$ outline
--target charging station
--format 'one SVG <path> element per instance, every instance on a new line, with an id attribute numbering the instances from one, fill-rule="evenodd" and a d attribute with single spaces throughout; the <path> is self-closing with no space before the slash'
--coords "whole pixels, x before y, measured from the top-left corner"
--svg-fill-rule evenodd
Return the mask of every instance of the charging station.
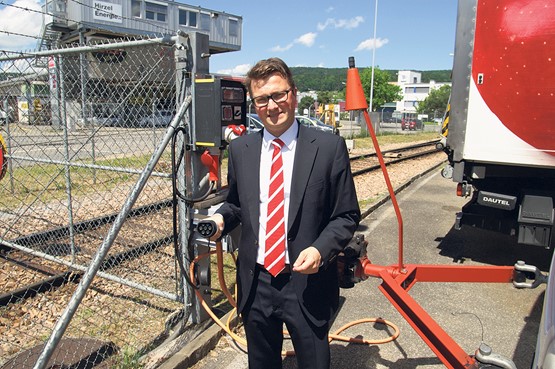
<path id="1" fill-rule="evenodd" d="M 197 232 L 196 227 L 199 221 L 212 214 L 225 199 L 226 189 L 222 185 L 220 168 L 223 155 L 230 141 L 246 133 L 245 127 L 247 108 L 246 90 L 240 78 L 209 74 L 209 60 L 210 56 L 208 35 L 194 33 L 183 39 L 183 47 L 177 49 L 178 70 L 183 70 L 178 75 L 177 84 L 186 86 L 187 93 L 192 97 L 191 108 L 186 113 L 184 119 L 187 124 L 177 128 L 174 137 L 172 161 L 175 180 L 175 194 L 174 199 L 176 216 L 178 245 L 181 245 L 180 262 L 183 267 L 183 285 L 191 305 L 191 322 L 200 323 L 209 317 L 195 293 L 199 293 L 203 301 L 211 306 L 210 258 L 202 258 L 194 263 L 195 273 L 194 280 L 188 278 L 188 270 L 193 260 L 209 253 L 214 244 L 209 242 Z M 230 236 L 221 241 L 225 246 L 231 248 L 232 241 Z M 184 101 L 176 101 L 179 106 Z"/>

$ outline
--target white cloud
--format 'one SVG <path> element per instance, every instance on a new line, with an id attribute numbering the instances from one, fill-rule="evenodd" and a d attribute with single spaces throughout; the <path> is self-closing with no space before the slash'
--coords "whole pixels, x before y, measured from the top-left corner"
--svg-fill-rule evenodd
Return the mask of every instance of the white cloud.
<path id="1" fill-rule="evenodd" d="M 282 47 L 283 46 L 278 45 L 271 48 L 270 50 L 274 52 L 283 52 L 289 50 L 293 45 L 293 43 L 291 43 L 287 45 Z"/>
<path id="2" fill-rule="evenodd" d="M 2 23 L 0 26 L 0 37 L 0 49 L 9 50 L 23 50 L 33 48 L 37 45 L 37 39 L 33 38 L 40 35 L 42 23 L 42 14 L 35 11 L 41 11 L 41 7 L 39 2 L 34 0 L 17 0 L 10 6 L 6 6 L 0 10 L 0 19 L 2 19 Z M 27 35 L 32 37 L 18 36 L 17 34 Z"/>
<path id="3" fill-rule="evenodd" d="M 250 70 L 251 66 L 250 64 L 241 64 L 229 69 L 218 70 L 217 73 L 222 74 L 240 76 L 246 75 L 246 73 Z"/>
<path id="4" fill-rule="evenodd" d="M 271 48 L 270 51 L 275 52 L 283 52 L 288 50 L 292 48 L 295 44 L 299 44 L 303 45 L 307 47 L 310 47 L 314 45 L 316 37 L 317 37 L 317 33 L 311 32 L 304 34 L 295 39 L 293 42 L 286 45 L 285 46 L 277 45 Z"/>
<path id="5" fill-rule="evenodd" d="M 348 29 L 352 29 L 357 28 L 360 24 L 364 22 L 364 18 L 360 15 L 350 19 L 341 19 L 329 18 L 323 23 L 317 23 L 317 30 L 322 31 L 329 27 L 332 27 L 336 29 L 341 28 Z"/>
<path id="6" fill-rule="evenodd" d="M 368 39 L 361 42 L 354 51 L 359 51 L 377 49 L 382 47 L 390 41 L 387 39 L 383 39 L 379 38 L 375 39 L 371 38 L 372 39 Z"/>
<path id="7" fill-rule="evenodd" d="M 296 43 L 298 43 L 306 46 L 309 47 L 313 46 L 314 43 L 318 33 L 310 32 L 301 36 L 293 41 Z"/>
<path id="8" fill-rule="evenodd" d="M 326 13 L 330 13 L 334 11 L 335 8 L 332 6 L 328 7 L 325 11 Z"/>
<path id="9" fill-rule="evenodd" d="M 300 64 L 296 64 L 295 67 L 318 67 L 322 68 L 325 67 L 325 64 L 322 62 L 316 65 Z"/>

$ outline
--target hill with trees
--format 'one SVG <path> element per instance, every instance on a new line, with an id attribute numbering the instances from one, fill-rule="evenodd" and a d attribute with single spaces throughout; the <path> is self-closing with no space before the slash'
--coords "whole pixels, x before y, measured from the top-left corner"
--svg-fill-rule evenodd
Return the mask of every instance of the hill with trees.
<path id="1" fill-rule="evenodd" d="M 340 91 L 344 89 L 344 84 L 346 80 L 347 68 L 330 68 L 308 67 L 290 67 L 296 84 L 299 91 L 303 92 L 311 90 L 318 91 Z M 422 73 L 422 82 L 426 83 L 432 80 L 439 82 L 451 82 L 451 70 L 432 70 L 430 71 L 416 71 Z M 396 82 L 398 70 L 381 70 L 389 75 L 389 82 Z M 360 73 L 364 70 L 369 68 L 359 68 Z"/>

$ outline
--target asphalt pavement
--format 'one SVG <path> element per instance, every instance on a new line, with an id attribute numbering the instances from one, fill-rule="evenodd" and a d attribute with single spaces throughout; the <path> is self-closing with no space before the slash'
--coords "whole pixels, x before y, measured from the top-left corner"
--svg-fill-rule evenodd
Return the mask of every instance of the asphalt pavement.
<path id="1" fill-rule="evenodd" d="M 508 283 L 441 283 L 416 283 L 409 293 L 466 353 L 473 354 L 482 342 L 490 346 L 495 353 L 513 360 L 517 368 L 531 368 L 545 289 L 544 285 L 534 289 L 517 289 Z M 403 220 L 403 264 L 482 265 L 513 265 L 518 260 L 524 260 L 527 264 L 535 265 L 545 272 L 549 270 L 550 252 L 541 248 L 518 245 L 511 237 L 475 229 L 454 230 L 453 226 L 456 213 L 467 200 L 455 197 L 455 183 L 441 177 L 438 169 L 414 182 L 397 196 Z M 371 278 L 357 284 L 354 288 L 341 290 L 341 308 L 332 325 L 332 332 L 348 323 L 367 318 L 383 318 L 400 328 L 399 338 L 391 342 L 369 345 L 336 341 L 331 342 L 332 369 L 373 368 L 407 369 L 412 368 L 445 368 L 441 361 L 379 290 L 381 279 Z M 397 265 L 399 261 L 398 242 L 399 223 L 390 201 L 368 215 L 361 223 L 357 233 L 363 234 L 368 242 L 368 256 L 374 265 Z M 192 350 L 190 346 L 185 348 L 160 367 L 166 369 L 191 366 L 190 356 L 205 355 L 193 368 L 216 369 L 247 368 L 246 353 L 235 346 L 232 340 L 224 335 L 214 350 Z M 346 330 L 342 335 L 380 341 L 392 334 L 393 330 L 378 323 L 356 325 Z M 283 360 L 283 369 L 298 368 L 294 358 L 289 356 Z M 203 341 L 220 331 L 216 328 L 210 328 L 214 333 L 206 332 L 205 337 L 195 340 L 195 346 L 202 347 Z M 289 342 L 285 342 L 286 348 L 291 347 Z"/>

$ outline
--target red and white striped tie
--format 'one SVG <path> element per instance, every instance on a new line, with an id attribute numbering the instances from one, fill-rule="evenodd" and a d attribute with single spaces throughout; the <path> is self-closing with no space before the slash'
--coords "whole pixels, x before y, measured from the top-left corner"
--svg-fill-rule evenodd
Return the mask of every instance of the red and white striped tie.
<path id="1" fill-rule="evenodd" d="M 285 207 L 284 194 L 283 165 L 281 153 L 281 149 L 284 144 L 280 139 L 275 139 L 271 142 L 274 147 L 272 159 L 268 199 L 265 251 L 264 266 L 273 276 L 277 276 L 285 267 L 285 234 L 284 205 Z"/>

